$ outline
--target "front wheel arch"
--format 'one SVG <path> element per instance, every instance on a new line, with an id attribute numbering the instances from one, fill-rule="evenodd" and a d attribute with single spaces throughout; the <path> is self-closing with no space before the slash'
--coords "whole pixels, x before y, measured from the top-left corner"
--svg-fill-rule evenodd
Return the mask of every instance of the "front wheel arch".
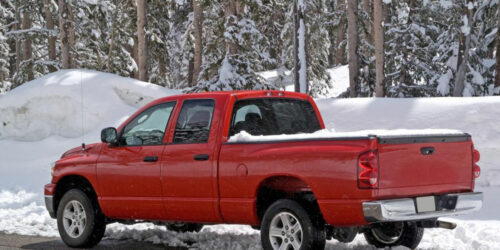
<path id="1" fill-rule="evenodd" d="M 95 207 L 102 211 L 101 207 L 98 201 L 98 197 L 96 192 L 94 188 L 90 182 L 85 177 L 78 175 L 70 175 L 62 177 L 57 183 L 54 194 L 53 202 L 54 212 L 56 215 L 59 206 L 59 202 L 60 202 L 65 193 L 72 189 L 78 189 L 85 193 L 93 203 Z"/>

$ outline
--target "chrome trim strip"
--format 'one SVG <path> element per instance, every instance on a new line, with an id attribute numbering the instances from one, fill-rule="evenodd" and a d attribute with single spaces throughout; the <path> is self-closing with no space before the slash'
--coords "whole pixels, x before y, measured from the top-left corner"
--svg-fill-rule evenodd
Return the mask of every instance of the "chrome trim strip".
<path id="1" fill-rule="evenodd" d="M 406 221 L 411 220 L 417 220 L 435 218 L 446 216 L 452 216 L 469 213 L 480 210 L 482 206 L 483 194 L 479 192 L 467 193 L 449 194 L 449 196 L 457 196 L 457 203 L 455 209 L 446 209 L 438 211 L 427 212 L 421 213 L 417 213 L 415 203 L 413 198 L 409 198 L 386 200 L 363 202 L 363 210 L 365 218 L 368 222 Z"/>

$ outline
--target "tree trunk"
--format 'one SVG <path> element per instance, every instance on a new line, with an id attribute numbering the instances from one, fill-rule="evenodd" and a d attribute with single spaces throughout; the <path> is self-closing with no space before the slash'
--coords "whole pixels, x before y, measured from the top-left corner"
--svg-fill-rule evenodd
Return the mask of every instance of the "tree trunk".
<path id="1" fill-rule="evenodd" d="M 110 40 L 109 42 L 110 44 L 108 52 L 106 66 L 107 72 L 111 73 L 112 71 L 111 67 L 111 63 L 113 52 L 115 40 L 115 35 L 117 27 L 117 13 L 119 12 L 115 12 L 112 16 L 112 25 L 111 29 Z"/>
<path id="2" fill-rule="evenodd" d="M 15 48 L 16 58 L 15 68 L 17 72 L 19 69 L 20 63 L 22 59 L 22 44 L 20 38 L 19 40 L 19 36 L 15 36 Z M 18 5 L 19 4 L 17 0 L 16 2 L 15 9 L 15 19 L 14 30 L 20 30 L 20 26 L 21 20 Z"/>
<path id="3" fill-rule="evenodd" d="M 384 64 L 384 38 L 383 17 L 382 0 L 374 0 L 374 32 L 375 53 L 376 59 L 376 80 L 375 91 L 376 97 L 385 97 L 385 86 L 384 81 L 385 83 Z"/>
<path id="4" fill-rule="evenodd" d="M 68 19 L 69 14 L 68 11 L 68 3 L 64 0 L 59 0 L 58 4 L 59 6 L 59 27 L 60 31 L 61 49 L 61 60 L 63 69 L 69 69 L 72 65 L 70 52 L 71 53 L 70 35 L 70 31 L 72 24 Z"/>
<path id="5" fill-rule="evenodd" d="M 358 29 L 357 25 L 358 1 L 356 0 L 347 0 L 348 2 L 347 10 L 348 30 L 348 35 L 349 57 L 349 72 L 350 90 L 349 97 L 356 97 L 358 94 L 358 86 L 359 66 L 357 50 L 358 50 Z"/>
<path id="6" fill-rule="evenodd" d="M 335 62 L 338 65 L 342 65 L 346 64 L 345 52 L 346 42 L 345 43 L 346 35 L 346 21 L 344 17 L 342 17 L 337 28 L 336 40 Z M 337 0 L 336 10 L 338 11 L 345 12 L 346 8 L 346 0 Z"/>
<path id="7" fill-rule="evenodd" d="M 306 32 L 304 10 L 305 6 L 300 5 L 297 0 L 295 0 L 294 3 L 294 53 L 294 74 L 295 92 L 306 93 L 308 92 L 307 75 L 306 44 Z M 304 5 L 306 3 L 301 3 Z"/>
<path id="8" fill-rule="evenodd" d="M 402 61 L 400 69 L 400 74 L 399 83 L 402 84 L 407 83 L 408 69 L 407 65 L 409 61 L 408 54 L 408 47 L 410 43 L 411 36 L 408 34 L 409 30 L 404 36 L 405 36 L 405 43 L 402 52 Z M 407 27 L 410 27 L 412 24 L 412 16 L 414 12 L 414 6 L 415 0 L 410 0 L 408 4 L 409 10 L 407 22 Z"/>
<path id="9" fill-rule="evenodd" d="M 34 79 L 33 71 L 32 52 L 32 44 L 31 37 L 29 33 L 25 33 L 24 37 L 23 50 L 23 60 L 27 62 L 27 75 L 28 79 L 27 80 L 29 81 Z M 22 26 L 23 30 L 27 30 L 31 28 L 31 24 L 30 11 L 25 9 L 24 8 L 23 15 Z"/>
<path id="10" fill-rule="evenodd" d="M 453 96 L 458 97 L 463 96 L 463 92 L 465 87 L 465 79 L 467 71 L 467 66 L 469 58 L 470 47 L 472 27 L 473 10 L 469 10 L 467 6 L 470 2 L 471 4 L 473 0 L 468 0 L 463 8 L 464 12 L 468 19 L 468 26 L 469 30 L 468 34 L 460 33 L 460 44 L 459 53 L 456 76 L 455 78 Z"/>
<path id="11" fill-rule="evenodd" d="M 237 17 L 237 8 L 235 0 L 224 0 L 224 11 L 225 17 L 226 19 L 231 16 L 234 16 L 236 19 Z M 226 45 L 226 54 L 233 55 L 237 53 L 237 49 L 236 44 L 233 43 L 235 42 L 229 41 Z"/>
<path id="12" fill-rule="evenodd" d="M 200 0 L 193 0 L 193 9 L 194 17 L 193 21 L 194 25 L 194 52 L 193 73 L 192 78 L 190 83 L 192 87 L 197 84 L 199 76 L 201 69 L 202 61 L 203 45 L 202 41 L 203 21 L 203 13 L 201 7 Z"/>
<path id="13" fill-rule="evenodd" d="M 50 31 L 54 31 L 54 22 L 51 9 L 51 5 L 49 1 L 50 0 L 44 0 L 44 7 L 46 24 L 46 28 Z M 51 63 L 55 62 L 57 58 L 56 49 L 56 37 L 52 36 L 52 35 L 49 31 L 48 37 L 48 56 Z M 53 65 L 49 65 L 48 70 L 49 68 L 49 72 L 54 72 L 58 69 Z"/>
<path id="14" fill-rule="evenodd" d="M 500 86 L 500 3 L 498 6 L 498 18 L 497 16 L 498 22 L 497 39 L 496 60 L 497 58 L 496 71 L 496 75 L 495 88 L 499 88 Z M 496 93 L 499 94 L 500 94 L 500 93 Z"/>
<path id="15" fill-rule="evenodd" d="M 148 63 L 147 59 L 148 55 L 146 35 L 145 29 L 146 25 L 146 9 L 147 7 L 146 0 L 137 0 L 137 27 L 138 49 L 138 75 L 139 73 L 138 79 L 144 81 L 148 81 Z"/>

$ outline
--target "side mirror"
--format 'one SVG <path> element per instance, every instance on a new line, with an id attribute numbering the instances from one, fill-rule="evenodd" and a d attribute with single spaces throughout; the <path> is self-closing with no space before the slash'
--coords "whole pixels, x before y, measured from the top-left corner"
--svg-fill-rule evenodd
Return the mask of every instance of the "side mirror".
<path id="1" fill-rule="evenodd" d="M 101 141 L 106 143 L 113 144 L 117 144 L 118 140 L 117 131 L 114 127 L 110 127 L 106 128 L 101 131 Z"/>

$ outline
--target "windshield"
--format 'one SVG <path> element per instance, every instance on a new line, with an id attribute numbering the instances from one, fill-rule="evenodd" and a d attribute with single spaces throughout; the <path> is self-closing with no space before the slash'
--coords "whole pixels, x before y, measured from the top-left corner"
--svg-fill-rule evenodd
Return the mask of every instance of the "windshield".
<path id="1" fill-rule="evenodd" d="M 316 113 L 310 102 L 296 99 L 273 98 L 261 99 L 240 100 L 236 102 L 233 111 L 231 123 L 230 136 L 234 135 L 242 131 L 246 131 L 252 135 L 275 135 L 286 134 L 311 133 L 321 129 Z"/>

